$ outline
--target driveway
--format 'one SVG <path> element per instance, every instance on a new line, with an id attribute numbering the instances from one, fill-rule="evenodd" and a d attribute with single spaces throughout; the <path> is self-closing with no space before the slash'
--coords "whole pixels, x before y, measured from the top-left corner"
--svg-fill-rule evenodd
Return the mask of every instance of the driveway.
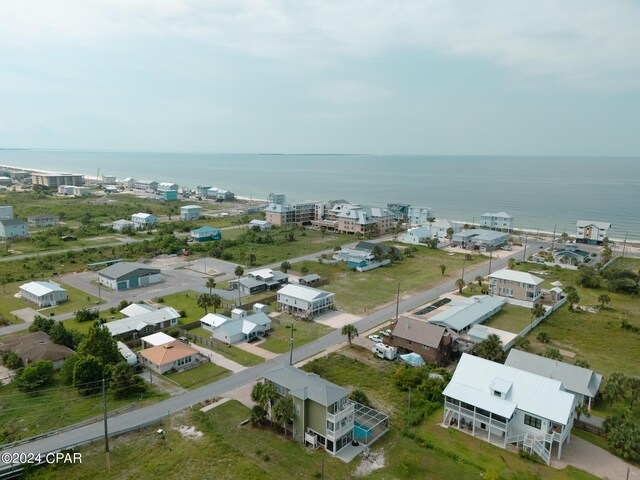
<path id="1" fill-rule="evenodd" d="M 235 373 L 239 372 L 247 368 L 227 358 L 222 355 L 211 350 L 200 346 L 194 343 L 191 343 L 190 346 L 197 350 L 205 356 L 209 358 L 211 362 Z"/>
<path id="2" fill-rule="evenodd" d="M 640 469 L 629 464 L 608 452 L 576 436 L 572 435 L 569 444 L 563 445 L 562 454 L 562 458 L 558 460 L 553 459 L 557 454 L 554 452 L 551 465 L 555 468 L 562 469 L 569 465 L 586 471 L 601 478 L 613 480 L 629 478 L 640 478 Z M 631 474 L 627 477 L 628 467 Z"/>
<path id="3" fill-rule="evenodd" d="M 361 319 L 361 317 L 343 312 L 337 311 L 324 314 L 314 319 L 315 323 L 323 324 L 335 329 L 341 329 L 344 325 L 351 324 L 355 323 Z"/>

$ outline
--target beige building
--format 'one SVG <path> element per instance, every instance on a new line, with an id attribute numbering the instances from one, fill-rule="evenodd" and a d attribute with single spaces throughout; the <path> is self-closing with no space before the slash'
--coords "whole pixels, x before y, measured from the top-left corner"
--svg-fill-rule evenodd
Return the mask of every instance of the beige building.
<path id="1" fill-rule="evenodd" d="M 62 185 L 80 186 L 84 185 L 84 176 L 76 174 L 48 173 L 35 174 L 35 173 L 31 176 L 33 185 L 41 185 L 52 188 L 57 188 Z"/>
<path id="2" fill-rule="evenodd" d="M 516 271 L 507 269 L 502 269 L 489 275 L 489 287 L 491 294 L 529 302 L 535 302 L 541 297 L 541 291 L 542 279 L 529 273 Z"/>

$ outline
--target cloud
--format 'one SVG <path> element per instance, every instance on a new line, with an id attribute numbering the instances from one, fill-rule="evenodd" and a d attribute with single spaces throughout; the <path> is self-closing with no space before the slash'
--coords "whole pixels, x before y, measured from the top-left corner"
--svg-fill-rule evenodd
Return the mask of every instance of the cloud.
<path id="1" fill-rule="evenodd" d="M 48 45 L 52 42 L 88 43 L 108 41 L 114 38 L 185 38 L 243 54 L 289 62 L 325 65 L 360 57 L 371 57 L 408 49 L 455 57 L 477 59 L 501 66 L 530 83 L 552 81 L 572 87 L 589 88 L 637 88 L 640 81 L 640 56 L 637 51 L 640 40 L 640 4 L 632 0 L 532 0 L 524 1 L 502 0 L 473 1 L 469 0 L 406 0 L 398 3 L 385 0 L 362 0 L 357 2 L 340 0 L 60 0 L 3 0 L 0 4 L 0 42 L 11 45 Z"/>

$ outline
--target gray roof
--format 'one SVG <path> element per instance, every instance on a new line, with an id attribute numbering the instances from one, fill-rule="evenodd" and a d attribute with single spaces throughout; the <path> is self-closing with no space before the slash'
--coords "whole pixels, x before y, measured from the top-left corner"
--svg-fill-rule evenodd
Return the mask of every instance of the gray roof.
<path id="1" fill-rule="evenodd" d="M 306 282 L 312 282 L 320 280 L 322 278 L 317 274 L 310 274 L 300 278 L 302 279 L 299 280 L 303 280 Z"/>
<path id="2" fill-rule="evenodd" d="M 329 406 L 345 397 L 349 394 L 349 390 L 334 384 L 323 379 L 316 374 L 303 371 L 289 365 L 285 364 L 281 366 L 268 371 L 264 374 L 264 378 L 276 384 L 283 386 L 291 396 L 305 400 L 309 399 L 323 406 Z"/>
<path id="3" fill-rule="evenodd" d="M 107 328 L 112 336 L 124 334 L 134 331 L 134 330 L 139 331 L 148 326 L 156 326 L 166 321 L 180 318 L 180 314 L 173 307 L 167 307 L 147 313 L 102 324 L 106 328 Z"/>
<path id="4" fill-rule="evenodd" d="M 26 225 L 26 221 L 22 219 L 0 219 L 0 223 L 4 226 Z"/>
<path id="5" fill-rule="evenodd" d="M 99 276 L 101 276 L 115 280 L 125 280 L 134 277 L 138 277 L 160 273 L 160 269 L 150 268 L 143 264 L 132 262 L 120 262 L 103 269 L 98 272 Z"/>
<path id="6" fill-rule="evenodd" d="M 477 229 L 471 229 L 454 234 L 454 239 L 467 238 L 472 238 L 476 241 L 491 241 L 503 238 L 504 237 L 508 237 L 510 236 L 506 233 L 491 230 Z"/>
<path id="7" fill-rule="evenodd" d="M 446 308 L 441 312 L 428 319 L 432 323 L 438 324 L 452 329 L 456 331 L 462 330 L 474 324 L 485 320 L 490 313 L 494 310 L 499 309 L 506 303 L 506 299 L 502 297 L 483 295 L 477 295 L 467 299 L 463 298 L 454 300 L 448 304 Z"/>
<path id="8" fill-rule="evenodd" d="M 509 366 L 523 370 L 562 382 L 564 388 L 568 391 L 584 395 L 588 397 L 595 397 L 602 381 L 602 375 L 596 373 L 591 370 L 537 355 L 514 349 L 511 350 L 505 364 Z"/>
<path id="9" fill-rule="evenodd" d="M 604 230 L 611 228 L 611 223 L 605 222 L 594 221 L 586 220 L 578 220 L 577 223 L 577 227 L 580 228 L 586 227 L 592 225 L 599 229 Z"/>

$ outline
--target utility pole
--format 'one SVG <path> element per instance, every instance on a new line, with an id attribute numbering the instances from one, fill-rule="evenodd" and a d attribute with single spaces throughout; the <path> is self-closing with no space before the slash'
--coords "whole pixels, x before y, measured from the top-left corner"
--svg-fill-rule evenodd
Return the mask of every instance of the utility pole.
<path id="1" fill-rule="evenodd" d="M 527 260 L 526 259 L 527 240 L 528 238 L 527 233 L 525 233 L 524 251 L 523 252 L 523 261 Z"/>
<path id="2" fill-rule="evenodd" d="M 553 233 L 552 240 L 551 250 L 553 251 L 555 243 L 555 239 L 557 223 L 554 227 Z"/>
<path id="3" fill-rule="evenodd" d="M 466 258 L 466 253 L 464 257 L 463 255 L 462 271 L 461 276 L 461 280 L 464 281 L 465 264 Z"/>
<path id="4" fill-rule="evenodd" d="M 294 322 L 292 322 L 291 327 L 290 345 L 290 365 L 292 365 L 293 354 L 294 336 Z"/>
<path id="5" fill-rule="evenodd" d="M 623 245 L 622 258 L 626 257 L 625 256 L 626 251 L 627 235 L 629 234 L 625 233 L 624 241 Z"/>
<path id="6" fill-rule="evenodd" d="M 489 271 L 489 275 L 491 274 L 492 258 L 492 253 L 493 249 L 490 247 L 490 254 Z"/>
<path id="7" fill-rule="evenodd" d="M 107 414 L 106 391 L 106 387 L 105 380 L 103 377 L 102 382 L 102 390 L 103 412 L 104 427 L 105 447 L 105 452 L 107 456 L 107 463 L 109 467 L 109 440 L 108 433 Z"/>
<path id="8" fill-rule="evenodd" d="M 400 288 L 400 282 L 398 282 L 397 287 L 397 294 L 396 309 L 396 313 L 395 318 L 396 322 L 398 321 L 399 311 L 399 306 Z"/>

